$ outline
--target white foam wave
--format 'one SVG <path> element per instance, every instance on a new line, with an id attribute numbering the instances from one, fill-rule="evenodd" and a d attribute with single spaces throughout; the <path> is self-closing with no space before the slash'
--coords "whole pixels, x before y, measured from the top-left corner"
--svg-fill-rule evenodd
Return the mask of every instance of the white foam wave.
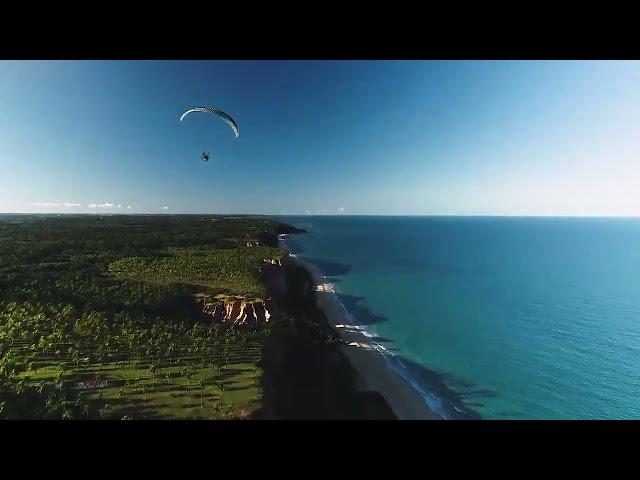
<path id="1" fill-rule="evenodd" d="M 418 392 L 429 409 L 444 419 L 448 420 L 454 418 L 448 414 L 443 401 L 439 397 L 427 390 L 427 388 L 420 383 L 395 353 L 389 350 L 379 343 L 374 341 L 368 341 L 372 348 L 381 355 L 390 369 L 399 375 L 413 387 Z M 333 299 L 343 310 L 346 323 L 350 325 L 368 338 L 372 338 L 376 336 L 367 329 L 366 325 L 362 325 L 346 307 L 336 294 L 333 284 L 324 283 L 328 287 Z M 286 238 L 280 238 L 286 248 Z M 320 274 L 325 279 L 326 275 Z M 295 257 L 294 253 L 290 255 Z"/>
<path id="2" fill-rule="evenodd" d="M 443 401 L 424 387 L 409 370 L 405 364 L 400 360 L 396 354 L 377 342 L 371 340 L 370 344 L 372 348 L 382 356 L 389 368 L 405 380 L 418 392 L 425 402 L 429 409 L 445 420 L 449 420 L 453 418 L 447 412 Z M 359 331 L 365 336 L 369 338 L 375 337 L 377 335 L 370 333 L 365 325 L 361 325 L 340 299 L 336 296 L 332 297 L 342 309 L 348 322 L 355 329 Z"/>

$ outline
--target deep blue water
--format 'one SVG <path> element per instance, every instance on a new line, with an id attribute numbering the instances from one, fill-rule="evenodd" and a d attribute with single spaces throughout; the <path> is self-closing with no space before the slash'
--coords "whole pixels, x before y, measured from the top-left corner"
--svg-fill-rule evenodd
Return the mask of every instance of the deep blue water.
<path id="1" fill-rule="evenodd" d="M 640 419 L 640 219 L 464 217 L 397 217 L 311 216 L 281 218 L 310 232 L 291 237 L 289 246 L 297 255 L 314 262 L 333 283 L 338 299 L 394 356 L 397 369 L 424 391 L 430 402 L 445 415 L 453 418 L 457 409 L 488 418 L 545 419 Z"/>

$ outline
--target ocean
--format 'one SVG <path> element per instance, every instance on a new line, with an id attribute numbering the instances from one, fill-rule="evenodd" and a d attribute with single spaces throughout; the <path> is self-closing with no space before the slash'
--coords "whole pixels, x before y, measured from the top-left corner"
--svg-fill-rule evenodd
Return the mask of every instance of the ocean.
<path id="1" fill-rule="evenodd" d="M 290 236 L 286 243 L 291 252 L 314 264 L 333 285 L 336 299 L 348 311 L 352 321 L 366 330 L 394 370 L 417 388 L 432 410 L 445 418 L 522 419 L 639 419 L 640 411 L 640 219 L 620 218 L 478 217 L 285 216 L 278 219 L 308 230 L 306 234 Z"/>

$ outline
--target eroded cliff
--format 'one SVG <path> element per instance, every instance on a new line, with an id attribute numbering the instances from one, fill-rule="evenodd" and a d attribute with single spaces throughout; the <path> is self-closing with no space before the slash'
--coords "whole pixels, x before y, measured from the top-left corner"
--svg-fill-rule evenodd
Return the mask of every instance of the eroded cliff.
<path id="1" fill-rule="evenodd" d="M 236 296 L 223 294 L 212 295 L 202 294 L 196 294 L 196 301 L 201 304 L 203 313 L 210 316 L 217 321 L 240 325 L 247 324 L 254 324 L 268 322 L 272 315 L 277 310 L 270 299 L 252 299 L 240 296 Z"/>

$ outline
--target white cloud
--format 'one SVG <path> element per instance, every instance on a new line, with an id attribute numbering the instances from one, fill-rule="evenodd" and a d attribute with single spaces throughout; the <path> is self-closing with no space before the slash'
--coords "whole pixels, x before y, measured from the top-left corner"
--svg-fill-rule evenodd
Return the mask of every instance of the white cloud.
<path id="1" fill-rule="evenodd" d="M 168 206 L 164 206 L 160 209 L 164 210 L 168 210 L 170 208 Z"/>
<path id="2" fill-rule="evenodd" d="M 129 205 L 128 204 L 126 208 L 128 209 L 131 209 L 131 206 Z"/>
<path id="3" fill-rule="evenodd" d="M 39 207 L 58 207 L 62 206 L 66 208 L 81 207 L 83 205 L 79 203 L 69 202 L 60 203 L 56 202 L 36 202 L 32 205 Z"/>
<path id="4" fill-rule="evenodd" d="M 101 204 L 97 204 L 97 207 L 100 208 L 113 208 L 114 204 L 109 202 L 105 202 Z"/>
<path id="5" fill-rule="evenodd" d="M 88 205 L 89 208 L 94 209 L 95 209 L 97 205 L 94 203 L 92 203 Z"/>
<path id="6" fill-rule="evenodd" d="M 344 212 L 345 208 L 343 207 L 339 207 L 338 210 L 340 212 Z"/>
<path id="7" fill-rule="evenodd" d="M 119 203 L 117 206 L 118 209 L 121 209 L 122 207 L 121 203 L 120 205 Z"/>

